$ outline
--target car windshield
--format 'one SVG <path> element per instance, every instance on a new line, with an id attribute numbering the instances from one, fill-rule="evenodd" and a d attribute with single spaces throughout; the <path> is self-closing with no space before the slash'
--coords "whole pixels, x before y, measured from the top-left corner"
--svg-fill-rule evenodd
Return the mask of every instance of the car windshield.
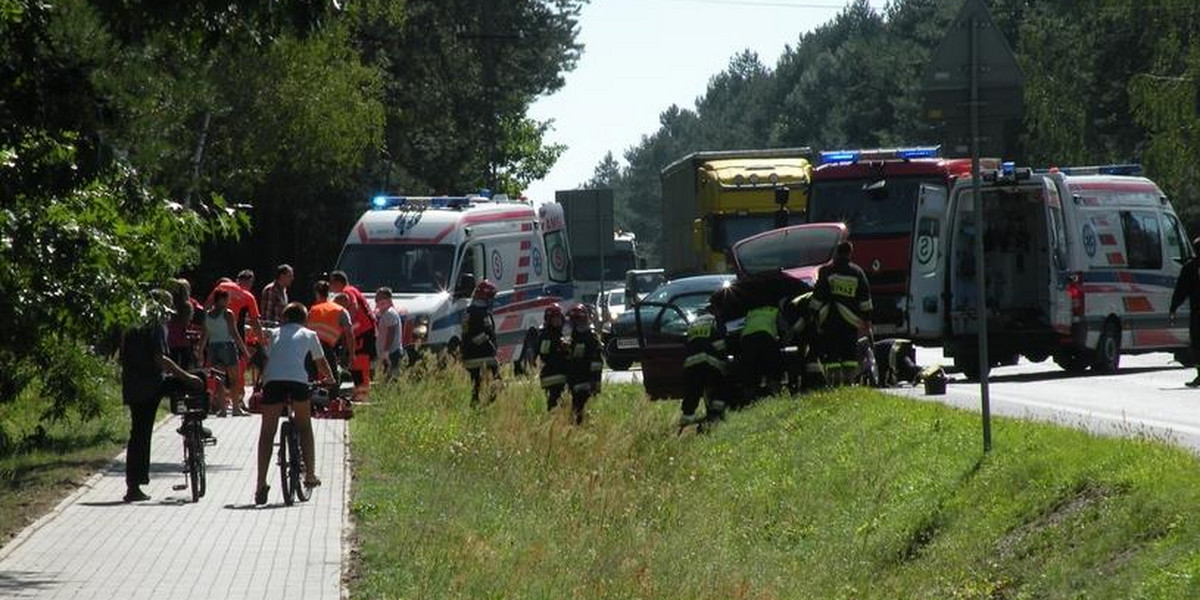
<path id="1" fill-rule="evenodd" d="M 874 181 L 862 179 L 850 180 L 817 181 L 813 182 L 808 207 L 808 222 L 841 222 L 847 224 L 851 237 L 897 235 L 911 233 L 915 208 L 922 183 L 945 185 L 938 180 L 917 178 L 888 178 L 885 185 L 879 187 Z M 870 186 L 877 188 L 869 191 Z"/>
<path id="2" fill-rule="evenodd" d="M 840 240 L 841 235 L 838 229 L 827 226 L 822 227 L 801 227 L 776 230 L 742 244 L 735 249 L 736 258 L 741 269 L 748 273 L 760 273 L 799 267 L 821 265 L 831 258 L 834 247 Z"/>
<path id="3" fill-rule="evenodd" d="M 404 244 L 352 244 L 345 247 L 336 267 L 346 272 L 350 280 L 359 288 L 368 291 L 373 291 L 386 285 L 398 293 L 432 293 L 446 290 L 452 273 L 454 246 L 427 244 L 414 245 Z"/>
<path id="4" fill-rule="evenodd" d="M 661 272 L 649 273 L 638 274 L 633 276 L 633 290 L 639 294 L 645 294 L 651 292 L 661 286 L 665 281 L 665 274 Z"/>
<path id="5" fill-rule="evenodd" d="M 775 214 L 761 214 L 759 215 L 726 215 L 717 219 L 712 234 L 711 244 L 713 249 L 717 251 L 724 251 L 743 239 L 771 230 L 775 228 Z M 805 222 L 804 212 L 790 212 L 788 225 L 800 224 Z"/>

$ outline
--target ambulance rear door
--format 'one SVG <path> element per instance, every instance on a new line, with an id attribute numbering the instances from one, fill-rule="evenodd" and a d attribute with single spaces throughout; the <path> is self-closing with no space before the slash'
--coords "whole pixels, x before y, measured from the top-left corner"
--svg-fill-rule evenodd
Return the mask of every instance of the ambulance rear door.
<path id="1" fill-rule="evenodd" d="M 943 296 L 945 285 L 944 273 L 947 267 L 946 253 L 945 226 L 947 203 L 947 189 L 943 185 L 921 184 L 915 219 L 915 237 L 912 249 L 909 291 L 907 313 L 909 317 L 908 330 L 913 339 L 930 341 L 942 338 L 946 315 Z"/>
<path id="2" fill-rule="evenodd" d="M 1064 215 L 1063 196 L 1055 179 L 1046 176 L 1043 180 L 1047 222 L 1049 262 L 1051 272 L 1048 278 L 1050 305 L 1046 308 L 1053 328 L 1058 334 L 1069 335 L 1071 331 L 1072 315 L 1072 303 L 1067 289 L 1073 275 L 1071 268 L 1071 254 Z"/>

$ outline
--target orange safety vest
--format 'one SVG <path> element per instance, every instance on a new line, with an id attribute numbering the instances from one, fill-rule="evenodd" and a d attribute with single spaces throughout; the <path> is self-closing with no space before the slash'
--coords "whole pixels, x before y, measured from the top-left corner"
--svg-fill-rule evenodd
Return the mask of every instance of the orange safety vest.
<path id="1" fill-rule="evenodd" d="M 342 338 L 344 332 L 341 322 L 341 316 L 346 309 L 336 303 L 328 301 L 313 305 L 309 311 L 307 323 L 308 328 L 316 332 L 322 344 L 331 347 L 336 346 Z"/>

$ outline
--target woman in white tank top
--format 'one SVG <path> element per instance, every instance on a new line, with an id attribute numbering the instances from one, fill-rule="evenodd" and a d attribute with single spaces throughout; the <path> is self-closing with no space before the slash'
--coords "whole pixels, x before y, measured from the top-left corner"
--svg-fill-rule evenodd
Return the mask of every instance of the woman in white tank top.
<path id="1" fill-rule="evenodd" d="M 249 355 L 241 336 L 237 334 L 234 315 L 228 308 L 228 291 L 218 289 L 213 296 L 213 306 L 205 312 L 201 346 L 205 350 L 208 366 L 225 372 L 226 386 L 218 386 L 213 398 L 212 410 L 219 416 L 226 416 L 226 388 L 231 385 L 234 379 L 230 370 L 238 368 L 239 350 L 244 357 Z M 238 407 L 234 407 L 233 415 L 242 416 L 247 414 Z"/>

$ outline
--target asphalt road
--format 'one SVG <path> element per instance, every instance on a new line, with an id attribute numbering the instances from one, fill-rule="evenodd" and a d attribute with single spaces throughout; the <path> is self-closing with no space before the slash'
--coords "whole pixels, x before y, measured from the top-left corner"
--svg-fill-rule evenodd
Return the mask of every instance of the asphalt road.
<path id="1" fill-rule="evenodd" d="M 1110 435 L 1147 435 L 1168 440 L 1200 452 L 1200 389 L 1187 388 L 1184 383 L 1195 377 L 1195 371 L 1181 367 L 1169 354 L 1160 353 L 1137 356 L 1123 356 L 1120 372 L 1110 375 L 1092 374 L 1068 375 L 1051 361 L 1035 364 L 1023 360 L 1018 366 L 993 368 L 990 389 L 992 413 L 996 415 L 1044 420 Z M 978 411 L 980 407 L 979 384 L 967 382 L 960 374 L 951 374 L 951 382 L 944 396 L 925 396 L 922 388 L 896 388 L 889 392 L 928 401 L 940 401 L 953 406 Z M 949 365 L 952 361 L 943 359 L 940 349 L 918 349 L 918 362 L 922 365 L 937 363 Z M 626 372 L 606 372 L 606 381 L 617 383 L 640 383 L 640 370 Z"/>

